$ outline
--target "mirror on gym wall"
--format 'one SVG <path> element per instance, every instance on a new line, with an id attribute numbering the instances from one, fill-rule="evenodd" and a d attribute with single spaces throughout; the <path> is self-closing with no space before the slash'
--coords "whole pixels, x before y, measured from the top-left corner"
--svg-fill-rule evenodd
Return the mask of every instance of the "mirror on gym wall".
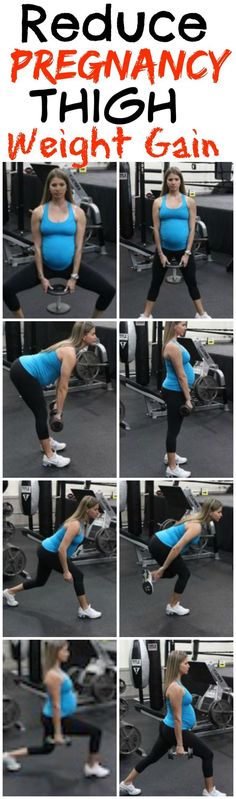
<path id="1" fill-rule="evenodd" d="M 26 636 L 30 632 L 43 638 L 49 634 L 70 635 L 80 638 L 89 631 L 93 635 L 116 635 L 116 593 L 117 483 L 111 480 L 105 482 L 89 478 L 85 480 L 3 480 L 3 563 L 4 635 Z"/>
<path id="2" fill-rule="evenodd" d="M 233 638 L 201 638 L 181 639 L 163 638 L 120 638 L 119 645 L 120 714 L 120 795 L 134 795 L 142 793 L 152 796 L 190 796 L 205 795 L 220 796 L 231 795 L 233 787 Z"/>
<path id="3" fill-rule="evenodd" d="M 176 635 L 193 637 L 197 632 L 203 636 L 233 635 L 233 480 L 158 480 L 120 480 L 120 630 L 122 636 L 138 635 L 168 634 L 169 628 Z M 129 614 L 127 614 L 127 584 L 129 588 Z"/>
<path id="4" fill-rule="evenodd" d="M 86 796 L 91 794 L 91 779 L 93 786 L 93 795 L 101 795 L 98 786 L 102 784 L 103 796 L 116 796 L 116 687 L 117 679 L 116 656 L 116 640 L 108 638 L 84 638 L 83 640 L 62 638 L 28 639 L 5 639 L 3 643 L 3 741 L 4 793 L 12 793 L 12 782 L 14 778 L 14 796 L 22 796 L 22 789 L 29 796 L 45 795 L 54 796 L 63 790 L 63 795 Z"/>

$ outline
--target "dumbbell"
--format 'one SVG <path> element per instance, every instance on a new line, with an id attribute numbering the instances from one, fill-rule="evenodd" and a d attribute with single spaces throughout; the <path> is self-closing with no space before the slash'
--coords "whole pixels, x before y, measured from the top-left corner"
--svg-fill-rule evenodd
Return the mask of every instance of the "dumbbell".
<path id="1" fill-rule="evenodd" d="M 180 415 L 183 417 L 190 415 L 193 409 L 194 408 L 190 408 L 185 404 L 184 404 L 180 406 L 179 411 Z"/>
<path id="2" fill-rule="evenodd" d="M 50 427 L 53 432 L 58 432 L 62 431 L 63 427 L 63 423 L 61 418 L 57 413 L 56 405 L 55 401 L 52 401 L 49 405 L 49 423 Z"/>
<path id="3" fill-rule="evenodd" d="M 176 751 L 175 747 L 173 747 L 169 750 L 168 751 L 168 758 L 173 760 L 174 758 L 178 756 Z M 184 755 L 180 755 L 180 757 L 185 756 L 187 756 L 189 760 L 190 759 L 193 757 L 193 750 L 192 748 L 188 748 L 187 751 L 184 752 Z"/>
<path id="4" fill-rule="evenodd" d="M 55 742 L 54 738 L 50 736 L 47 736 L 44 740 L 46 744 L 55 745 L 53 746 L 60 745 L 62 744 L 57 744 L 57 742 Z M 64 740 L 64 744 L 69 747 L 72 743 L 72 739 L 68 736 L 63 736 Z"/>
<path id="5" fill-rule="evenodd" d="M 10 516 L 13 512 L 13 507 L 11 503 L 7 501 L 4 501 L 3 504 L 3 516 L 5 517 Z"/>
<path id="6" fill-rule="evenodd" d="M 153 585 L 151 572 L 147 569 L 145 568 L 143 569 L 142 578 L 143 576 L 142 587 L 143 589 L 146 594 L 151 595 L 153 592 Z"/>

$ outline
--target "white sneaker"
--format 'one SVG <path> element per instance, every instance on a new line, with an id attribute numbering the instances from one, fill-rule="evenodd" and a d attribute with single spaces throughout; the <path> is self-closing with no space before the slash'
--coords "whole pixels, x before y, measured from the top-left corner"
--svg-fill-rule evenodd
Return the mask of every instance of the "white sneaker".
<path id="1" fill-rule="evenodd" d="M 8 589 L 5 589 L 3 592 L 3 597 L 9 606 L 16 606 L 18 605 L 18 601 L 16 601 L 15 596 L 8 591 Z"/>
<path id="2" fill-rule="evenodd" d="M 144 313 L 142 314 L 137 318 L 142 319 L 153 319 L 153 317 L 151 313 L 149 316 L 146 316 Z"/>
<path id="3" fill-rule="evenodd" d="M 211 319 L 212 318 L 211 316 L 206 313 L 208 312 L 204 312 L 203 314 L 196 313 L 195 316 L 195 318 L 199 318 L 203 319 L 203 318 L 207 319 Z"/>
<path id="4" fill-rule="evenodd" d="M 85 777 L 92 777 L 94 776 L 99 778 L 103 778 L 109 775 L 110 774 L 110 770 L 109 769 L 102 766 L 98 763 L 96 763 L 92 766 L 91 766 L 87 763 L 85 763 L 84 768 L 84 773 Z"/>
<path id="5" fill-rule="evenodd" d="M 176 464 L 178 465 L 182 465 L 186 463 L 187 462 L 187 458 L 186 457 L 182 457 L 177 454 L 176 455 Z M 167 466 L 168 462 L 168 458 L 167 454 L 165 454 L 164 458 L 164 462 Z"/>
<path id="6" fill-rule="evenodd" d="M 70 463 L 70 458 L 66 458 L 57 454 L 58 453 L 54 452 L 52 458 L 48 458 L 44 453 L 42 464 L 45 467 L 52 467 L 63 468 L 69 465 Z"/>
<path id="7" fill-rule="evenodd" d="M 21 763 L 18 762 L 14 757 L 7 753 L 3 753 L 3 765 L 10 771 L 18 771 L 21 767 Z"/>
<path id="8" fill-rule="evenodd" d="M 83 618 L 97 619 L 97 618 L 101 617 L 102 613 L 97 611 L 90 606 L 92 605 L 89 605 L 88 608 L 84 609 L 83 609 L 80 607 L 79 606 L 78 613 L 78 617 L 82 619 Z"/>
<path id="9" fill-rule="evenodd" d="M 228 794 L 221 792 L 214 787 L 212 790 L 213 791 L 208 792 L 207 789 L 204 789 L 202 793 L 203 796 L 215 797 L 217 796 L 221 797 L 224 796 L 228 796 L 226 795 Z"/>
<path id="10" fill-rule="evenodd" d="M 177 615 L 181 616 L 188 615 L 190 612 L 190 610 L 180 605 L 180 603 L 178 603 L 174 606 L 169 605 L 171 604 L 167 604 L 166 609 L 166 614 L 169 615 Z"/>
<path id="11" fill-rule="evenodd" d="M 141 793 L 141 789 L 139 788 L 135 788 L 135 786 L 131 783 L 127 784 L 123 782 L 121 782 L 119 787 L 121 792 L 132 796 L 140 795 Z"/>
<path id="12" fill-rule="evenodd" d="M 166 476 L 168 477 L 187 478 L 191 476 L 191 472 L 183 469 L 178 465 L 176 465 L 175 469 L 172 469 L 168 466 L 166 470 Z"/>
<path id="13" fill-rule="evenodd" d="M 54 452 L 58 452 L 64 450 L 66 447 L 66 443 L 64 442 L 59 442 L 50 437 L 49 442 L 50 440 L 50 445 Z M 43 450 L 41 446 L 41 450 L 43 453 Z"/>

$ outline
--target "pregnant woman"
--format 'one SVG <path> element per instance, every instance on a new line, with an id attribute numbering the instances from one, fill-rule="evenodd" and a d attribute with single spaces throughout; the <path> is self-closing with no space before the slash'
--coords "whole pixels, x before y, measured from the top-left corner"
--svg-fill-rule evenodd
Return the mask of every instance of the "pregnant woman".
<path id="1" fill-rule="evenodd" d="M 196 217 L 196 206 L 194 200 L 187 196 L 182 173 L 177 167 L 171 167 L 165 172 L 161 195 L 154 201 L 152 211 L 154 234 L 156 249 L 152 269 L 152 280 L 145 305 L 143 317 L 151 317 L 153 308 L 159 293 L 161 285 L 165 277 L 166 268 L 173 258 L 181 265 L 180 270 L 194 304 L 196 318 L 210 318 L 204 308 L 196 280 L 196 269 L 194 257 L 192 250 L 195 233 Z"/>
<path id="2" fill-rule="evenodd" d="M 73 293 L 77 285 L 99 295 L 90 318 L 100 317 L 109 305 L 115 293 L 115 289 L 106 279 L 101 276 L 99 267 L 96 271 L 81 260 L 86 223 L 86 219 L 84 211 L 73 203 L 72 191 L 67 173 L 62 169 L 54 168 L 48 175 L 45 185 L 41 203 L 32 213 L 32 235 L 35 251 L 35 263 L 28 265 L 9 278 L 4 284 L 3 293 L 4 301 L 16 318 L 24 318 L 23 309 L 17 296 L 17 292 L 28 290 L 40 284 L 45 294 L 51 286 L 50 282 L 55 276 L 66 280 L 66 291 Z"/>

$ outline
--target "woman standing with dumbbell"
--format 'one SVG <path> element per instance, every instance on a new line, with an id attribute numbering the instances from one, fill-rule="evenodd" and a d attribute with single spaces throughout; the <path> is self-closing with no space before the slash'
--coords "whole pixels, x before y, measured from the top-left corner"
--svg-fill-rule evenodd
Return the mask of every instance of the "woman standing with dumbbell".
<path id="1" fill-rule="evenodd" d="M 186 515 L 178 522 L 171 524 L 167 528 L 158 530 L 151 538 L 148 545 L 151 556 L 159 564 L 160 568 L 151 572 L 146 569 L 144 573 L 143 588 L 146 593 L 151 594 L 153 591 L 153 583 L 160 579 L 166 578 L 168 579 L 177 578 L 173 593 L 166 607 L 166 615 L 173 615 L 184 616 L 190 613 L 188 608 L 183 607 L 180 603 L 188 581 L 191 576 L 191 573 L 182 556 L 188 549 L 191 544 L 198 544 L 205 533 L 205 529 L 211 522 L 215 523 L 219 522 L 222 517 L 222 506 L 218 498 L 204 500 L 200 511 Z"/>
<path id="2" fill-rule="evenodd" d="M 25 403 L 32 411 L 35 417 L 36 432 L 44 455 L 42 463 L 44 467 L 50 467 L 64 468 L 70 464 L 70 458 L 57 454 L 66 448 L 65 442 L 58 442 L 49 436 L 48 425 L 48 412 L 42 388 L 57 382 L 55 402 L 50 404 L 49 422 L 52 430 L 56 432 L 63 429 L 62 416 L 63 410 L 68 391 L 69 380 L 75 368 L 79 352 L 83 347 L 96 344 L 96 331 L 92 322 L 76 322 L 73 326 L 70 338 L 59 342 L 36 354 L 21 356 L 14 361 L 10 370 L 11 379 Z"/>
<path id="3" fill-rule="evenodd" d="M 195 235 L 196 215 L 196 206 L 194 200 L 186 195 L 186 191 L 182 172 L 176 167 L 170 167 L 165 171 L 160 197 L 154 200 L 152 212 L 154 235 L 156 247 L 152 269 L 152 280 L 145 306 L 143 317 L 147 318 L 151 316 L 153 308 L 165 276 L 165 271 L 173 258 L 180 265 L 180 269 L 196 311 L 195 318 L 210 318 L 204 309 L 202 301 L 196 280 L 196 269 L 194 257 L 192 250 Z"/>
<path id="4" fill-rule="evenodd" d="M 186 348 L 179 344 L 176 338 L 185 336 L 187 325 L 187 321 L 174 321 L 165 323 L 164 331 L 163 354 L 166 370 L 166 376 L 162 385 L 163 394 L 167 407 L 167 423 L 166 454 L 163 461 L 167 464 L 166 475 L 170 477 L 187 478 L 191 476 L 191 472 L 183 469 L 181 466 L 187 462 L 187 458 L 177 455 L 176 450 L 177 437 L 180 431 L 184 416 L 191 412 L 192 408 L 191 395 L 191 389 L 194 383 L 195 377 L 194 370 L 190 362 L 190 355 Z"/>
<path id="5" fill-rule="evenodd" d="M 99 515 L 100 511 L 97 499 L 88 495 L 83 498 L 76 510 L 53 535 L 43 539 L 37 550 L 38 563 L 36 577 L 32 579 L 28 579 L 24 582 L 3 591 L 3 599 L 9 606 L 17 606 L 18 602 L 15 598 L 15 594 L 24 591 L 44 586 L 48 580 L 52 571 L 54 570 L 62 574 L 65 581 L 73 584 L 77 600 L 79 604 L 78 613 L 78 619 L 88 618 L 95 619 L 101 617 L 102 613 L 92 608 L 85 593 L 83 573 L 74 562 L 72 558 L 78 548 L 82 545 L 86 535 L 88 527 Z"/>
<path id="6" fill-rule="evenodd" d="M 213 753 L 192 730 L 196 722 L 195 712 L 192 703 L 192 694 L 182 685 L 182 678 L 187 675 L 191 666 L 188 661 L 186 653 L 182 651 L 174 650 L 168 657 L 165 679 L 166 715 L 160 725 L 158 738 L 149 754 L 141 759 L 129 774 L 125 780 L 121 782 L 120 787 L 121 793 L 133 796 L 141 793 L 141 789 L 135 788 L 133 782 L 146 768 L 159 760 L 175 745 L 176 756 L 181 757 L 187 755 L 190 748 L 194 756 L 201 758 L 205 787 L 202 792 L 202 796 L 227 796 L 214 787 L 213 766 Z"/>
<path id="7" fill-rule="evenodd" d="M 35 262 L 26 266 L 13 275 L 4 283 L 3 294 L 5 303 L 17 318 L 24 318 L 24 313 L 19 301 L 17 294 L 41 284 L 43 292 L 47 293 L 48 289 L 52 287 L 50 281 L 56 277 L 66 280 L 65 291 L 74 293 L 77 285 L 99 295 L 94 309 L 91 318 L 100 317 L 111 302 L 115 293 L 115 288 L 101 274 L 101 270 L 92 268 L 82 260 L 83 243 L 86 226 L 86 217 L 84 211 L 73 203 L 72 189 L 66 171 L 56 167 L 49 172 L 45 184 L 41 204 L 32 211 L 32 236 L 35 252 Z"/>
<path id="8" fill-rule="evenodd" d="M 55 745 L 63 746 L 69 743 L 67 736 L 88 736 L 90 741 L 88 757 L 84 765 L 84 776 L 102 778 L 108 776 L 111 771 L 100 764 L 99 748 L 102 734 L 101 729 L 81 718 L 77 711 L 77 695 L 74 689 L 72 681 L 63 668 L 69 657 L 69 649 L 67 641 L 47 641 L 45 659 L 44 684 L 48 695 L 44 704 L 41 718 L 43 725 L 43 745 L 24 747 L 3 754 L 3 763 L 9 771 L 16 771 L 22 766 L 16 761 L 16 757 L 23 757 L 29 755 L 41 755 L 50 754 L 54 749 Z"/>

